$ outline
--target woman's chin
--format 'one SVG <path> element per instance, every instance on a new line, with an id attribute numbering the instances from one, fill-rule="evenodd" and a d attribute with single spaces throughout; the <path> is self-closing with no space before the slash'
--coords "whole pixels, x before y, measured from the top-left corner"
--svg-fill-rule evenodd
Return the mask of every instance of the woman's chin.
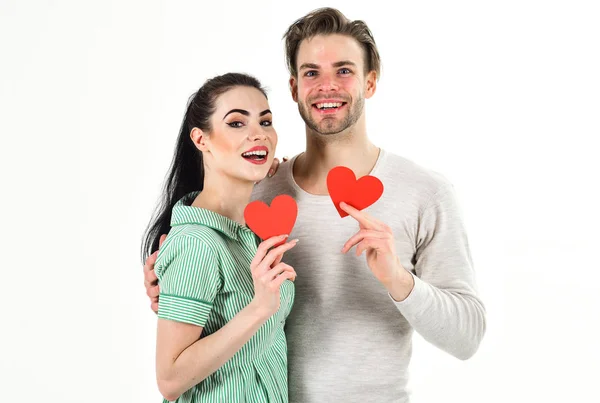
<path id="1" fill-rule="evenodd" d="M 255 176 L 253 179 L 254 182 L 258 182 L 264 180 L 267 176 L 267 172 L 263 173 L 265 174 Z"/>
<path id="2" fill-rule="evenodd" d="M 251 173 L 244 175 L 243 179 L 249 182 L 255 183 L 261 181 L 267 177 L 268 169 L 264 169 L 263 172 L 259 172 L 259 171 Z"/>
<path id="3" fill-rule="evenodd" d="M 254 165 L 250 167 L 246 166 L 241 169 L 236 169 L 238 175 L 235 175 L 241 180 L 254 183 L 261 181 L 266 178 L 269 170 L 272 164 L 272 161 L 267 161 L 266 163 L 259 165 Z"/>

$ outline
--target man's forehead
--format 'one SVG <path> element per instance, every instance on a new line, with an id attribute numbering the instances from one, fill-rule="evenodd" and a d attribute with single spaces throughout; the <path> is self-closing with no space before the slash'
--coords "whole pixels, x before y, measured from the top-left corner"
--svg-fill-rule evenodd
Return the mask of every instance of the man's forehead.
<path id="1" fill-rule="evenodd" d="M 357 40 L 347 35 L 333 34 L 328 35 L 319 35 L 303 40 L 299 47 L 297 59 L 297 65 L 302 66 L 303 64 L 322 65 L 324 66 L 338 64 L 343 61 L 347 61 L 359 65 L 363 60 L 363 51 L 361 46 Z"/>

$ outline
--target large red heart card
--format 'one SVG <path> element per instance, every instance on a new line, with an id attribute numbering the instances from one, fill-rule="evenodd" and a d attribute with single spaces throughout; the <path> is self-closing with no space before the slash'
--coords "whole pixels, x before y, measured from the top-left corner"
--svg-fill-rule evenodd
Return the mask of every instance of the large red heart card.
<path id="1" fill-rule="evenodd" d="M 358 210 L 361 210 L 375 203 L 381 196 L 383 192 L 383 183 L 377 178 L 370 175 L 363 176 L 357 180 L 353 171 L 347 167 L 341 166 L 337 166 L 330 170 L 327 177 L 327 185 L 329 193 L 335 207 L 342 218 L 349 215 L 339 207 L 340 202 L 344 202 Z"/>
<path id="2" fill-rule="evenodd" d="M 264 241 L 271 237 L 285 234 L 289 235 L 293 228 L 298 214 L 298 209 L 296 201 L 290 195 L 279 195 L 273 199 L 270 206 L 263 202 L 258 200 L 252 202 L 247 205 L 244 212 L 244 216 L 247 226 Z M 275 245 L 276 246 L 283 244 L 285 240 Z"/>

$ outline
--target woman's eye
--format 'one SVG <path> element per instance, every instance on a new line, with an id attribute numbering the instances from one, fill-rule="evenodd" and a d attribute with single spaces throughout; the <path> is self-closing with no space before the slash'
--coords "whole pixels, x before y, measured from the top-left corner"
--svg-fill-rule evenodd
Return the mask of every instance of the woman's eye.
<path id="1" fill-rule="evenodd" d="M 227 124 L 231 127 L 238 128 L 239 128 L 243 126 L 243 123 L 239 121 L 234 121 L 236 122 L 231 122 Z"/>
<path id="2" fill-rule="evenodd" d="M 270 126 L 272 125 L 272 121 L 268 120 L 264 120 L 266 121 L 262 121 L 261 124 L 261 125 L 266 126 Z"/>

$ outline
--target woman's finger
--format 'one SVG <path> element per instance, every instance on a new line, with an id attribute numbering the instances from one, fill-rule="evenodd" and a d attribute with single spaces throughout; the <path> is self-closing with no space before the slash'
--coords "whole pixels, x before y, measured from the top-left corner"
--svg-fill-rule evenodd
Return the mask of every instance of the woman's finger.
<path id="1" fill-rule="evenodd" d="M 278 236 L 272 237 L 260 243 L 253 259 L 251 263 L 251 268 L 254 268 L 258 266 L 264 258 L 267 253 L 272 247 L 280 242 L 285 239 L 289 235 L 282 235 Z"/>

